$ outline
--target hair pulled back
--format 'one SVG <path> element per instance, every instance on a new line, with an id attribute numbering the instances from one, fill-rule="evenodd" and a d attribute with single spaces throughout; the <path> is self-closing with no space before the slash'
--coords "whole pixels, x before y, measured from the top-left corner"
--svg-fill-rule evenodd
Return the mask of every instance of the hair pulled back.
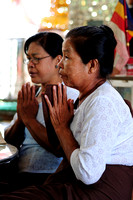
<path id="1" fill-rule="evenodd" d="M 112 29 L 105 25 L 100 25 L 102 26 L 86 26 L 78 27 L 73 29 L 68 32 L 65 38 L 70 38 L 72 44 L 76 51 L 79 55 L 81 58 L 83 63 L 86 64 L 91 60 L 94 59 L 98 59 L 100 66 L 100 75 L 105 78 L 107 75 L 111 74 L 113 70 L 114 56 L 114 51 L 117 43 L 114 36 Z"/>
<path id="2" fill-rule="evenodd" d="M 54 58 L 58 55 L 62 55 L 62 45 L 63 41 L 62 37 L 58 34 L 53 32 L 40 32 L 36 34 L 27 39 L 24 46 L 24 52 L 27 54 L 28 49 L 30 44 L 33 42 L 35 42 L 41 46 L 48 54 Z"/>

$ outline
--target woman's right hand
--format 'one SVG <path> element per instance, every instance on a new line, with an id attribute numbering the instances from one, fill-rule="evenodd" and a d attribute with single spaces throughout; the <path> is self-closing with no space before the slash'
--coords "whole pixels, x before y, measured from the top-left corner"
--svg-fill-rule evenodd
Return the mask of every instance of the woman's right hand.
<path id="1" fill-rule="evenodd" d="M 64 84 L 63 87 L 63 92 L 62 90 L 60 82 L 58 85 L 58 96 L 56 92 L 56 88 L 57 87 L 53 86 L 53 107 L 51 104 L 47 96 L 45 94 L 45 98 L 49 108 L 50 115 L 51 121 L 56 132 L 57 135 L 59 131 L 66 128 L 69 128 L 71 120 L 72 120 L 74 113 L 74 109 L 73 100 L 67 100 L 66 86 Z"/>
<path id="2" fill-rule="evenodd" d="M 73 100 L 67 100 L 66 86 L 64 84 L 63 87 L 63 93 L 62 91 L 61 84 L 58 84 L 58 97 L 57 99 L 56 88 L 57 87 L 53 86 L 53 107 L 51 104 L 47 96 L 45 94 L 45 98 L 49 108 L 50 115 L 51 121 L 52 123 L 57 136 L 60 142 L 60 144 L 69 162 L 70 162 L 70 157 L 72 153 L 75 149 L 79 148 L 79 146 L 73 135 L 72 131 L 70 129 L 70 122 L 72 121 L 74 114 L 74 107 Z"/>

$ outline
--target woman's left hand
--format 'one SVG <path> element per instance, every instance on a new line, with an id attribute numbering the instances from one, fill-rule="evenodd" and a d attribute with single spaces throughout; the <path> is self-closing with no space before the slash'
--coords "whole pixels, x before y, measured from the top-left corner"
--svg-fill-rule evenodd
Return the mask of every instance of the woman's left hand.
<path id="1" fill-rule="evenodd" d="M 59 82 L 58 87 L 58 95 L 57 93 L 56 86 L 53 86 L 53 107 L 51 104 L 46 94 L 45 97 L 45 98 L 49 108 L 50 115 L 51 121 L 56 132 L 56 134 L 61 133 L 59 132 L 66 128 L 68 129 L 72 120 L 74 113 L 74 109 L 73 100 L 67 100 L 67 96 L 66 87 L 67 86 L 63 85 L 63 91 L 61 85 Z"/>
<path id="2" fill-rule="evenodd" d="M 31 88 L 29 83 L 27 83 L 23 85 L 21 90 L 19 91 L 18 95 L 17 104 L 17 108 L 18 118 L 20 118 L 23 122 L 25 125 L 29 120 L 33 119 L 36 119 L 36 117 L 38 110 L 38 103 L 35 97 L 35 86 L 31 86 Z"/>

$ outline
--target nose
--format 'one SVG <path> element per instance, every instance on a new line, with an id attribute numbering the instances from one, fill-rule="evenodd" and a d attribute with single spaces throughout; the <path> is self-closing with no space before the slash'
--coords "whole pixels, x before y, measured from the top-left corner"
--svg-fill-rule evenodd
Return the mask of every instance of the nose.
<path id="1" fill-rule="evenodd" d="M 63 68 L 62 69 L 64 68 L 63 63 L 63 57 L 58 64 L 59 68 Z"/>
<path id="2" fill-rule="evenodd" d="M 28 68 L 32 68 L 35 67 L 34 60 L 30 59 L 28 63 L 27 62 Z"/>
<path id="3" fill-rule="evenodd" d="M 32 60 L 33 59 L 29 60 L 28 65 L 27 63 L 28 67 L 29 68 L 34 68 L 35 66 L 35 65 Z"/>

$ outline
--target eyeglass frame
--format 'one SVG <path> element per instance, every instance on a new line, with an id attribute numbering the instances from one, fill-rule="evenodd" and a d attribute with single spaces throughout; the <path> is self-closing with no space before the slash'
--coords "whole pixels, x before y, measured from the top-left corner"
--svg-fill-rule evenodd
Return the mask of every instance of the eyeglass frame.
<path id="1" fill-rule="evenodd" d="M 31 60 L 33 64 L 39 64 L 39 61 L 48 57 L 50 57 L 50 55 L 46 56 L 39 58 L 34 57 L 29 59 L 28 58 L 23 61 L 25 65 L 26 64 L 30 64 L 29 63 Z"/>

